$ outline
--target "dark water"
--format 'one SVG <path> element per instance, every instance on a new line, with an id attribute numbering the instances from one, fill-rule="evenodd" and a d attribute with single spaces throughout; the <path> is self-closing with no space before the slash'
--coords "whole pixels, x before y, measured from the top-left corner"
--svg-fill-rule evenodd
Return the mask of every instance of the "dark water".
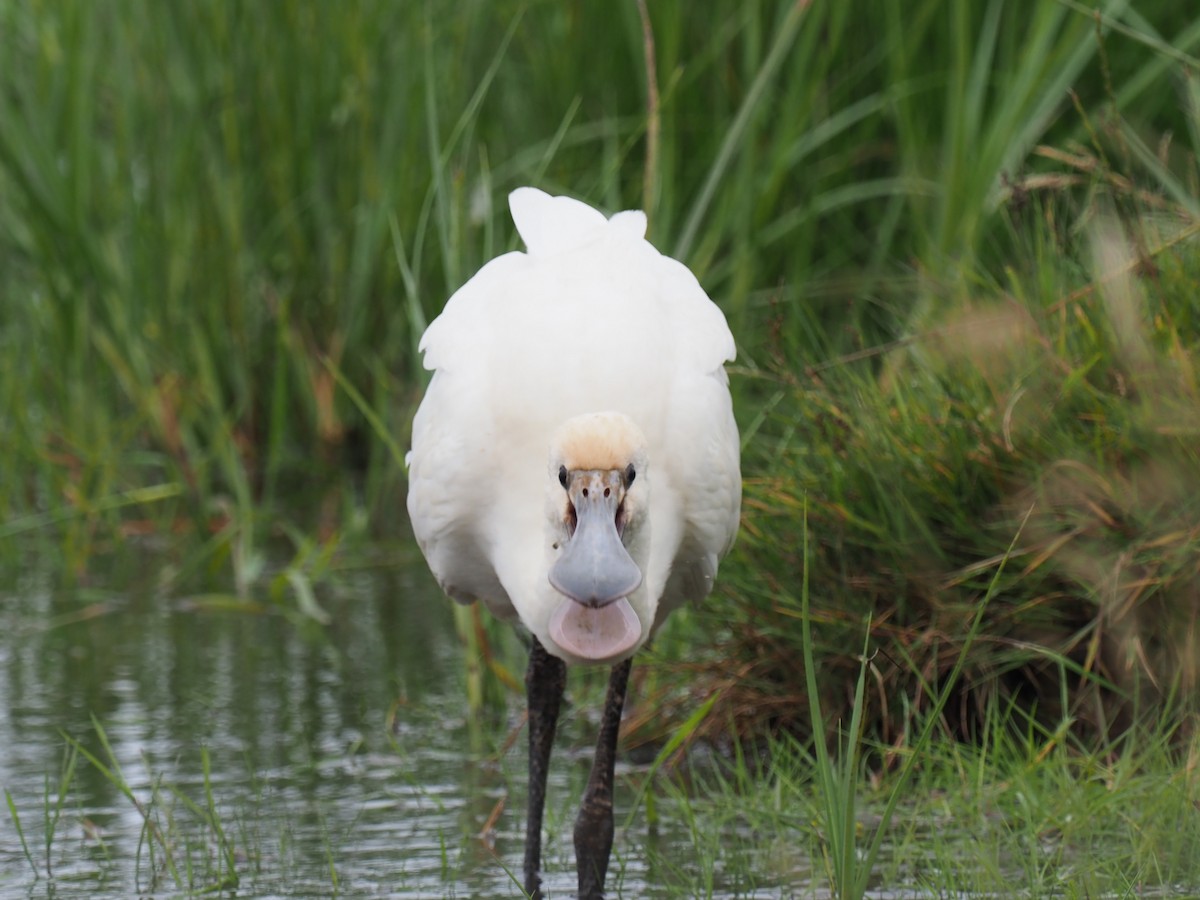
<path id="1" fill-rule="evenodd" d="M 206 891 L 228 897 L 515 897 L 521 864 L 525 775 L 525 734 L 503 749 L 521 722 L 522 699 L 514 696 L 484 721 L 467 721 L 465 667 L 450 608 L 419 563 L 366 566 L 337 573 L 319 597 L 331 620 L 324 628 L 291 621 L 267 602 L 259 614 L 155 588 L 153 559 L 133 562 L 84 588 L 61 589 L 35 570 L 8 580 L 0 610 L 0 786 L 9 793 L 29 851 L 26 857 L 9 804 L 0 810 L 0 897 L 72 898 L 198 895 Z M 791 897 L 787 887 L 761 888 L 754 861 L 727 847 L 718 855 L 689 828 L 687 812 L 662 798 L 654 830 L 639 813 L 627 830 L 620 812 L 610 896 Z M 570 830 L 594 732 L 583 711 L 569 710 L 556 748 L 547 814 L 546 883 L 551 897 L 573 896 L 574 880 Z M 642 776 L 626 761 L 617 808 L 627 810 Z M 519 668 L 520 647 L 508 648 Z"/>

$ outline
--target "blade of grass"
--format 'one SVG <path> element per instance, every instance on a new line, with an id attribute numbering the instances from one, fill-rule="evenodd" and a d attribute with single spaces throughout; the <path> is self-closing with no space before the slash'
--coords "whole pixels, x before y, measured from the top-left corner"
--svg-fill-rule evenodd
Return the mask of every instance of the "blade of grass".
<path id="1" fill-rule="evenodd" d="M 40 879 L 40 872 L 30 853 L 17 808 L 10 791 L 6 788 L 4 792 L 9 813 L 22 848 L 23 854 L 33 873 L 35 881 Z"/>
<path id="2" fill-rule="evenodd" d="M 718 187 L 730 166 L 746 131 L 771 81 L 782 64 L 795 39 L 811 0 L 795 0 L 780 25 L 773 44 L 749 89 L 719 148 L 701 188 L 687 215 L 679 237 L 671 254 L 677 259 L 686 260 Z"/>

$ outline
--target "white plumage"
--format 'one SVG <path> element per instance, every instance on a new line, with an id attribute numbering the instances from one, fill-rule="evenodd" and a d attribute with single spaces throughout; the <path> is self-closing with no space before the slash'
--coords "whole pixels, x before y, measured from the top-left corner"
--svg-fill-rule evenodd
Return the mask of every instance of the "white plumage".
<path id="1" fill-rule="evenodd" d="M 519 618 L 552 654 L 571 662 L 585 662 L 550 639 L 546 623 L 557 605 L 568 601 L 547 580 L 558 532 L 546 505 L 562 490 L 547 469 L 552 441 L 560 426 L 579 414 L 604 411 L 624 412 L 644 433 L 647 469 L 638 474 L 649 489 L 649 546 L 640 587 L 629 598 L 643 627 L 639 647 L 672 608 L 709 593 L 719 558 L 730 548 L 737 526 L 740 498 L 739 444 L 723 362 L 734 359 L 735 345 L 722 314 L 685 266 L 660 254 L 644 238 L 646 219 L 642 212 L 622 212 L 609 219 L 581 202 L 522 187 L 510 195 L 511 212 L 529 252 L 510 252 L 489 262 L 450 299 L 421 341 L 425 365 L 435 373 L 413 423 L 408 506 L 416 537 L 436 578 L 449 595 L 462 602 L 481 601 L 500 618 Z"/>
<path id="2" fill-rule="evenodd" d="M 547 770 L 565 681 L 565 663 L 610 664 L 612 669 L 593 767 L 574 830 L 580 898 L 602 898 L 612 842 L 614 758 L 632 657 L 675 606 L 708 595 L 721 557 L 734 541 L 740 506 L 739 440 L 723 365 L 736 351 L 724 318 L 686 267 L 660 254 L 645 240 L 645 214 L 625 211 L 610 218 L 577 201 L 522 187 L 509 196 L 513 217 L 528 249 L 491 260 L 450 299 L 420 341 L 426 366 L 435 372 L 413 422 L 408 508 L 417 539 L 441 587 L 458 602 L 481 602 L 502 619 L 518 619 L 533 635 L 526 678 L 530 769 L 523 884 L 526 895 L 540 900 L 541 831 Z"/>

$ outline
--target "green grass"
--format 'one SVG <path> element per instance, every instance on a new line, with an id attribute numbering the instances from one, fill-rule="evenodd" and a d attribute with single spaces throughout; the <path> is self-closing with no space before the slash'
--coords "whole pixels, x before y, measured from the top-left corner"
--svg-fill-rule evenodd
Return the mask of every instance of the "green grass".
<path id="1" fill-rule="evenodd" d="M 1074 717 L 1093 734 L 1115 734 L 1178 690 L 1193 705 L 1197 678 L 1192 603 L 1197 568 L 1194 482 L 1200 471 L 1195 442 L 1195 257 L 1149 229 L 1139 232 L 1158 276 L 1144 283 L 1130 273 L 1139 263 L 1104 224 L 1092 230 L 1097 277 L 1050 280 L 1045 269 L 1011 273 L 1008 290 L 983 287 L 947 313 L 917 344 L 892 349 L 875 372 L 865 360 L 847 360 L 802 377 L 777 365 L 754 375 L 776 392 L 749 451 L 743 541 L 706 623 L 723 638 L 719 655 L 749 662 L 728 698 L 733 707 L 761 710 L 761 723 L 790 728 L 807 718 L 791 661 L 800 659 L 800 511 L 807 496 L 815 545 L 810 573 L 819 657 L 853 681 L 863 620 L 883 647 L 879 669 L 892 697 L 920 695 L 920 680 L 948 673 L 966 631 L 1021 522 L 1028 517 L 966 666 L 971 692 L 993 692 Z M 907 731 L 904 708 L 894 704 L 877 726 L 883 734 Z M 1057 667 L 1066 665 L 1076 677 L 1065 711 L 1059 709 Z M 956 711 L 960 733 L 968 736 L 978 719 L 969 698 Z"/>
<path id="2" fill-rule="evenodd" d="M 1197 785 L 1192 767 L 1179 768 L 1168 730 L 1138 734 L 1139 750 L 1102 760 L 1041 729 L 1017 713 L 995 709 L 982 740 L 972 746 L 941 738 L 930 742 L 913 767 L 913 780 L 886 822 L 896 774 L 864 769 L 857 799 L 858 815 L 848 823 L 863 845 L 878 841 L 881 848 L 872 871 L 859 870 L 860 888 L 943 896 L 951 893 L 1075 897 L 1150 895 L 1164 891 L 1195 892 L 1199 873 L 1191 849 L 1198 835 L 1194 807 Z M 714 880 L 738 881 L 744 891 L 783 888 L 782 896 L 861 896 L 860 892 L 837 892 L 834 868 L 838 837 L 828 829 L 824 813 L 826 801 L 809 747 L 786 737 L 770 745 L 766 771 L 750 771 L 740 764 L 724 774 L 694 773 L 687 786 L 663 787 L 668 799 L 659 802 L 693 826 L 697 852 L 691 860 L 694 896 L 709 896 L 703 887 Z M 683 868 L 677 855 L 662 864 Z"/>
<path id="3" fill-rule="evenodd" d="M 1069 86 L 1095 111 L 1135 109 L 1131 129 L 1188 132 L 1189 114 L 1158 88 L 1186 74 L 1200 30 L 1165 2 L 1158 16 L 1105 6 L 1113 31 L 1065 3 L 941 3 L 928 0 L 898 20 L 890 3 L 851 14 L 834 4 L 727 5 L 701 20 L 680 4 L 655 4 L 657 167 L 644 182 L 640 159 L 648 126 L 641 27 L 632 3 L 616 14 L 537 3 L 473 4 L 445 17 L 410 5 L 355 3 L 328 10 L 287 2 L 262 9 L 234 4 L 6 7 L 0 174 L 9 197 L 1 248 L 13 316 L 3 388 L 18 413 L 6 427 L 19 479 L 3 498 L 13 514 L 61 496 L 109 530 L 120 518 L 90 509 L 132 485 L 164 482 L 182 489 L 179 501 L 146 512 L 158 521 L 184 515 L 201 525 L 284 515 L 299 472 L 316 459 L 335 480 L 345 463 L 367 464 L 371 499 L 396 489 L 398 476 L 384 435 L 402 435 L 419 371 L 414 351 L 419 329 L 482 261 L 513 244 L 502 197 L 527 180 L 617 208 L 638 204 L 649 189 L 652 239 L 686 259 L 726 310 L 749 363 L 768 352 L 808 363 L 909 332 L 996 259 L 1005 189 L 1039 164 L 1033 145 L 1085 137 L 1088 129 L 1065 101 Z M 1096 76 L 1110 69 L 1123 88 L 1107 97 Z M 1147 160 L 1163 181 L 1173 170 Z"/>

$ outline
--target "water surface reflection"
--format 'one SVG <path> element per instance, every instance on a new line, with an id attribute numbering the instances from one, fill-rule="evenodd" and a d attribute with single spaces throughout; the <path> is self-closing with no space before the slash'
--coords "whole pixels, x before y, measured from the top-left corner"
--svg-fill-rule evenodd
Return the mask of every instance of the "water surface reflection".
<path id="1" fill-rule="evenodd" d="M 221 611 L 166 597 L 152 587 L 119 588 L 139 580 L 116 572 L 107 587 L 58 591 L 36 574 L 24 574 L 0 603 L 0 782 L 11 796 L 39 876 L 36 880 L 9 813 L 0 814 L 0 896 L 74 898 L 184 895 L 223 886 L 231 897 L 508 897 L 521 895 L 509 872 L 519 876 L 523 836 L 524 740 L 507 753 L 495 752 L 519 721 L 520 697 L 495 721 L 472 730 L 465 717 L 464 669 L 450 609 L 421 567 L 382 567 L 342 574 L 322 601 L 332 620 L 324 629 L 298 627 L 275 612 Z M 619 835 L 613 868 L 621 896 L 676 896 L 696 876 L 690 832 L 665 817 L 656 834 Z M 570 822 L 586 770 L 586 752 L 593 730 L 568 710 L 552 775 L 546 852 L 550 896 L 571 897 L 574 886 Z M 45 836 L 70 754 L 67 735 L 113 771 L 107 775 L 81 755 L 74 763 L 47 859 Z M 780 892 L 724 891 L 706 877 L 714 896 L 781 896 Z M 624 779 L 621 809 L 631 803 L 630 779 Z M 663 872 L 662 858 L 680 861 Z M 479 834 L 498 809 L 494 827 Z"/>

